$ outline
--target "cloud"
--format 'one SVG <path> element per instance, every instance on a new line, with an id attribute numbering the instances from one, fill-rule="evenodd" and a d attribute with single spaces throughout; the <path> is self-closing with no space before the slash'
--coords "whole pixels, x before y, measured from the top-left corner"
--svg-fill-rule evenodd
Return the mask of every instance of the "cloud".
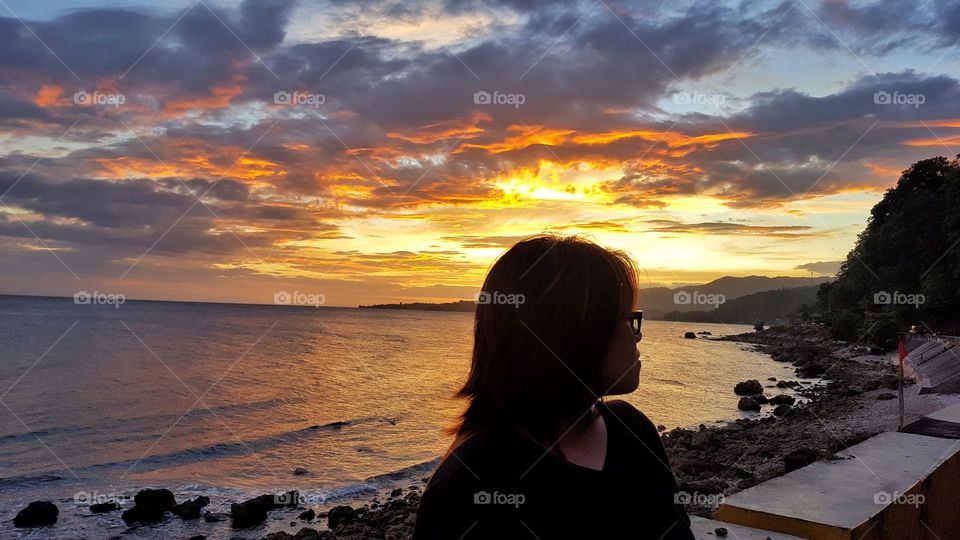
<path id="1" fill-rule="evenodd" d="M 834 275 L 838 272 L 843 261 L 821 261 L 819 262 L 814 262 L 806 263 L 796 266 L 797 269 L 804 270 L 814 273 L 824 275 Z"/>

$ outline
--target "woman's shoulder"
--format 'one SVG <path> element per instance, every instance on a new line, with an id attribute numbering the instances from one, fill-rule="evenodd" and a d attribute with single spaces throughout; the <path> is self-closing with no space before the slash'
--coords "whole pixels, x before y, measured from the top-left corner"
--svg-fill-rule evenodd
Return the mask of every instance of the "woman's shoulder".
<path id="1" fill-rule="evenodd" d="M 652 437 L 660 440 L 659 433 L 652 421 L 641 411 L 631 404 L 623 400 L 618 399 L 602 402 L 611 415 L 615 416 L 622 424 L 637 436 L 647 438 Z"/>
<path id="2" fill-rule="evenodd" d="M 481 478 L 488 479 L 508 473 L 512 457 L 517 455 L 517 438 L 503 433 L 480 433 L 467 438 L 446 454 L 435 470 L 428 483 L 427 489 L 434 488 L 433 492 L 453 486 L 469 486 Z"/>

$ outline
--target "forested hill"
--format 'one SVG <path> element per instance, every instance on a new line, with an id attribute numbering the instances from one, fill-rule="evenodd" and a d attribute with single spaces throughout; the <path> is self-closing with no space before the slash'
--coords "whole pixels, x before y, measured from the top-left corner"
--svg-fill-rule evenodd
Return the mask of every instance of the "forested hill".
<path id="1" fill-rule="evenodd" d="M 841 339 L 861 339 L 888 346 L 894 342 L 896 332 L 917 325 L 939 333 L 956 334 L 960 328 L 960 229 L 960 161 L 938 157 L 916 162 L 903 172 L 895 188 L 889 189 L 872 210 L 865 229 L 848 255 L 835 281 L 821 286 L 818 295 L 818 306 L 825 313 L 834 336 Z"/>

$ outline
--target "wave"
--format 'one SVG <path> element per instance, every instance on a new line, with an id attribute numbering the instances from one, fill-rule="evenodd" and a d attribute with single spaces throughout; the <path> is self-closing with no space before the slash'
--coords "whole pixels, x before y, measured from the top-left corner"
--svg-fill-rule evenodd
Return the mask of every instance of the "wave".
<path id="1" fill-rule="evenodd" d="M 274 398 L 247 403 L 218 405 L 207 409 L 203 407 L 195 407 L 186 414 L 182 415 L 178 413 L 146 415 L 104 419 L 100 426 L 65 426 L 42 428 L 27 432 L 23 432 L 0 436 L 0 447 L 26 442 L 34 445 L 37 437 L 45 441 L 61 436 L 75 438 L 80 434 L 97 437 L 97 440 L 103 443 L 121 443 L 156 438 L 156 433 L 152 431 L 152 426 L 165 425 L 211 414 L 224 415 L 234 412 L 245 412 L 269 410 L 282 405 L 304 401 L 303 398 L 292 399 L 288 398 Z M 114 435 L 111 437 L 96 436 L 101 430 Z"/>
<path id="2" fill-rule="evenodd" d="M 367 478 L 365 482 L 370 482 L 380 484 L 390 484 L 401 481 L 419 477 L 432 472 L 440 462 L 441 457 L 438 457 L 393 471 L 373 476 Z"/>
<path id="3" fill-rule="evenodd" d="M 148 456 L 138 460 L 133 459 L 102 463 L 79 468 L 74 470 L 87 471 L 97 471 L 114 468 L 129 468 L 135 465 L 138 470 L 148 470 L 219 458 L 249 454 L 287 444 L 294 444 L 325 433 L 338 431 L 348 427 L 365 424 L 386 423 L 396 425 L 398 419 L 380 416 L 371 416 L 308 426 L 267 436 L 230 443 L 220 443 L 204 447 L 188 448 L 166 453 Z"/>
<path id="4" fill-rule="evenodd" d="M 671 379 L 667 379 L 653 378 L 652 380 L 665 384 L 676 386 L 687 386 L 686 384 L 680 381 Z"/>

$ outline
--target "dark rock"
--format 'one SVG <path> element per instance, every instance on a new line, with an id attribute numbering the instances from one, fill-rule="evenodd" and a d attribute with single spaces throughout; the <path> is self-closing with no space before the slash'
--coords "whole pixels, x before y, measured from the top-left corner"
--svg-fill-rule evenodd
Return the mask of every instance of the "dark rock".
<path id="1" fill-rule="evenodd" d="M 762 394 L 763 388 L 760 382 L 756 380 L 748 380 L 740 382 L 735 385 L 734 391 L 736 395 L 747 395 Z"/>
<path id="2" fill-rule="evenodd" d="M 294 490 L 270 496 L 272 499 L 274 508 L 299 506 L 300 502 L 300 496 L 298 491 Z"/>
<path id="3" fill-rule="evenodd" d="M 725 537 L 728 535 L 728 531 L 726 528 L 722 527 L 718 527 L 714 529 L 714 534 L 719 537 Z"/>
<path id="4" fill-rule="evenodd" d="M 210 523 L 215 522 L 219 522 L 223 520 L 225 516 L 223 514 L 215 513 L 208 511 L 203 514 L 204 521 Z"/>
<path id="5" fill-rule="evenodd" d="M 312 509 L 308 509 L 298 515 L 298 519 L 302 520 L 309 521 L 313 520 L 316 516 L 316 512 Z"/>
<path id="6" fill-rule="evenodd" d="M 665 426 L 662 424 L 658 424 L 656 427 L 658 432 L 662 432 L 666 430 L 666 426 Z"/>
<path id="7" fill-rule="evenodd" d="M 700 335 L 712 336 L 712 333 L 709 331 L 701 331 L 697 333 Z"/>
<path id="8" fill-rule="evenodd" d="M 206 536 L 204 535 L 194 535 L 189 538 L 189 540 L 206 540 Z"/>
<path id="9" fill-rule="evenodd" d="M 775 385 L 779 388 L 795 387 L 800 385 L 801 384 L 797 381 L 787 381 L 781 380 Z"/>
<path id="10" fill-rule="evenodd" d="M 751 396 L 750 397 L 760 404 L 765 404 L 769 403 L 769 399 L 763 394 L 756 394 Z"/>
<path id="11" fill-rule="evenodd" d="M 97 513 L 105 513 L 122 509 L 116 501 L 112 501 L 108 502 L 100 503 L 89 506 L 90 512 Z"/>
<path id="12" fill-rule="evenodd" d="M 231 504 L 231 509 L 232 527 L 237 528 L 244 528 L 254 526 L 260 524 L 266 519 L 268 511 L 275 508 L 274 495 L 262 495 L 255 498 L 239 503 L 235 503 Z"/>
<path id="13" fill-rule="evenodd" d="M 713 434 L 709 431 L 700 431 L 692 435 L 691 439 L 690 446 L 699 449 L 705 449 L 713 445 L 714 439 Z"/>
<path id="14" fill-rule="evenodd" d="M 33 501 L 16 515 L 13 521 L 15 527 L 21 528 L 51 525 L 57 521 L 59 510 L 55 504 L 49 501 Z"/>
<path id="15" fill-rule="evenodd" d="M 898 395 L 890 392 L 884 392 L 886 393 L 881 393 L 876 396 L 877 401 L 878 400 L 886 400 L 897 399 Z"/>
<path id="16" fill-rule="evenodd" d="M 778 380 L 776 377 L 770 377 L 766 380 L 773 382 L 774 382 Z"/>
<path id="17" fill-rule="evenodd" d="M 845 389 L 844 395 L 852 397 L 862 395 L 864 392 L 863 388 L 853 385 Z"/>
<path id="18" fill-rule="evenodd" d="M 814 462 L 820 457 L 818 452 L 813 449 L 804 447 L 793 451 L 786 455 L 783 460 L 786 471 L 789 472 L 798 469 Z"/>
<path id="19" fill-rule="evenodd" d="M 790 395 L 780 394 L 770 399 L 770 404 L 775 405 L 793 405 L 796 401 L 795 397 Z"/>
<path id="20" fill-rule="evenodd" d="M 796 369 L 797 376 L 804 378 L 814 378 L 822 376 L 826 372 L 827 368 L 825 366 L 818 364 L 807 364 Z"/>
<path id="21" fill-rule="evenodd" d="M 395 488 L 391 491 L 390 496 L 391 498 L 401 496 L 403 492 L 404 491 L 400 488 Z"/>
<path id="22" fill-rule="evenodd" d="M 309 474 L 309 472 L 306 468 L 300 467 L 296 467 L 292 473 L 292 474 L 296 476 L 300 476 Z"/>
<path id="23" fill-rule="evenodd" d="M 761 405 L 757 401 L 750 397 L 742 397 L 738 403 L 738 409 L 745 411 L 760 411 Z"/>
<path id="24" fill-rule="evenodd" d="M 774 407 L 773 414 L 776 416 L 784 416 L 788 414 L 792 409 L 790 405 L 785 404 L 781 404 Z"/>
<path id="25" fill-rule="evenodd" d="M 163 520 L 165 511 L 140 505 L 135 506 L 123 512 L 121 518 L 129 525 L 135 523 L 157 523 Z"/>
<path id="26" fill-rule="evenodd" d="M 328 527 L 333 530 L 340 525 L 356 519 L 357 515 L 356 511 L 352 507 L 344 505 L 332 507 L 328 513 Z"/>
<path id="27" fill-rule="evenodd" d="M 184 519 L 199 519 L 202 508 L 208 505 L 210 501 L 208 497 L 204 496 L 198 496 L 197 498 L 178 504 L 171 508 L 172 513 Z"/>
<path id="28" fill-rule="evenodd" d="M 684 338 L 689 339 L 696 339 L 696 334 L 693 332 L 687 332 L 684 334 Z"/>
<path id="29" fill-rule="evenodd" d="M 171 491 L 167 489 L 144 489 L 137 493 L 134 499 L 135 505 L 150 509 L 159 510 L 168 510 L 176 504 L 175 497 Z"/>

